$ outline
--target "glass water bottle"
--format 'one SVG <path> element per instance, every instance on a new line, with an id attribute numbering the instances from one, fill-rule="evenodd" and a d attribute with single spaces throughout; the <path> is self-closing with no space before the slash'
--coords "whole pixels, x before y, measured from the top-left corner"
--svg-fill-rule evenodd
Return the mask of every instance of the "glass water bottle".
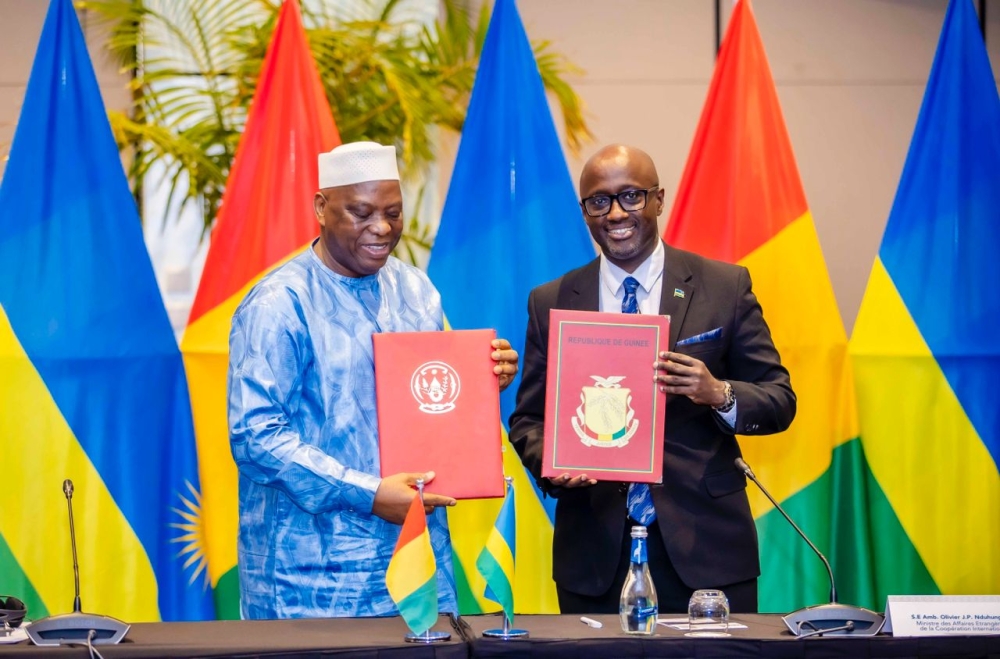
<path id="1" fill-rule="evenodd" d="M 657 596 L 647 563 L 647 529 L 643 526 L 633 526 L 631 533 L 631 561 L 629 571 L 624 584 L 620 600 L 620 618 L 623 631 L 629 634 L 650 635 L 654 634 L 658 612 Z"/>

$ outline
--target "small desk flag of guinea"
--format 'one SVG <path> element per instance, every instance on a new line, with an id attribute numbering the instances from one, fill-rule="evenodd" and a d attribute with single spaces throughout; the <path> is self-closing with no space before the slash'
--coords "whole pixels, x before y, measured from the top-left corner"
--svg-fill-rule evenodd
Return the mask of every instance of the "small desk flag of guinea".
<path id="1" fill-rule="evenodd" d="M 489 535 L 485 546 L 477 560 L 477 568 L 487 582 L 485 597 L 501 605 L 508 621 L 512 621 L 514 613 L 514 601 L 513 590 L 515 566 L 516 529 L 514 491 L 513 486 L 508 479 L 508 490 L 494 526 Z"/>
<path id="2" fill-rule="evenodd" d="M 436 570 L 436 563 L 427 527 L 425 511 L 420 496 L 415 496 L 408 511 L 395 549 L 386 574 L 386 584 L 391 597 L 398 607 L 400 615 L 414 634 L 422 634 L 431 628 L 438 618 L 438 604 Z"/>

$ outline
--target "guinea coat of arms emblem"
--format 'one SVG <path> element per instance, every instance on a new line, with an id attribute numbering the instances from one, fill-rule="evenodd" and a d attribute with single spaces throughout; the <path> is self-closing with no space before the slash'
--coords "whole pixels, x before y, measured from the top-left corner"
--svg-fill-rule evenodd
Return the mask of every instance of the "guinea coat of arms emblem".
<path id="1" fill-rule="evenodd" d="M 439 361 L 431 361 L 423 364 L 416 369 L 411 378 L 411 392 L 418 403 L 420 411 L 431 414 L 441 414 L 449 412 L 456 408 L 455 402 L 460 392 L 460 381 L 457 371 L 445 362 Z"/>
<path id="2" fill-rule="evenodd" d="M 572 419 L 572 426 L 584 445 L 605 448 L 626 446 L 639 427 L 639 422 L 631 405 L 631 390 L 620 385 L 626 376 L 613 376 L 605 377 L 590 375 L 595 382 L 593 386 L 583 386 L 581 393 L 581 403 Z"/>

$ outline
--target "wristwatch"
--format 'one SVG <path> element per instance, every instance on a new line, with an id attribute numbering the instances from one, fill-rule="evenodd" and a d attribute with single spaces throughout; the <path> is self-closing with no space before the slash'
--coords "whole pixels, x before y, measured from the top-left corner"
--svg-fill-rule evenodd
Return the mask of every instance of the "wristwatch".
<path id="1" fill-rule="evenodd" d="M 729 381 L 723 381 L 725 400 L 723 404 L 712 408 L 716 411 L 724 414 L 730 412 L 736 404 L 735 394 Z"/>

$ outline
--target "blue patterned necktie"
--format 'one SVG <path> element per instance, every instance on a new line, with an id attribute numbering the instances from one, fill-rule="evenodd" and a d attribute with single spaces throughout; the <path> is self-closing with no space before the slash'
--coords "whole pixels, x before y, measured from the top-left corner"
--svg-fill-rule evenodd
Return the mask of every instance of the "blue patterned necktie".
<path id="1" fill-rule="evenodd" d="M 643 483 L 631 483 L 627 495 L 627 509 L 630 517 L 646 527 L 657 518 L 649 486 Z M 622 313 L 635 314 L 639 313 L 636 292 L 640 283 L 634 278 L 630 276 L 623 281 L 625 293 L 622 303 Z"/>

